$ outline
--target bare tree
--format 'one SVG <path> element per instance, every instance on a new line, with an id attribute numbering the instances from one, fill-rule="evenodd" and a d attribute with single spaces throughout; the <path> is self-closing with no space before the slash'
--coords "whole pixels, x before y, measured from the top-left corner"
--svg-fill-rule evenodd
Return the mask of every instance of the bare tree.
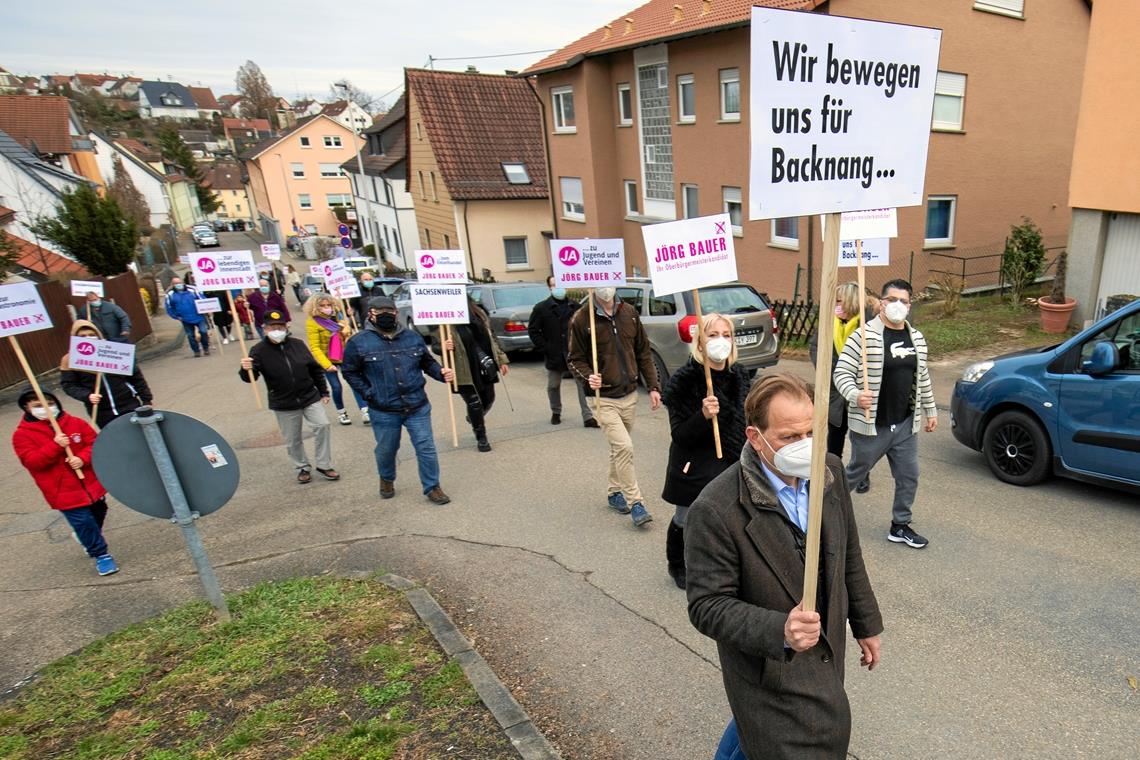
<path id="1" fill-rule="evenodd" d="M 347 100 L 355 103 L 367 112 L 372 113 L 373 107 L 379 102 L 376 96 L 358 87 L 348 80 L 344 79 L 330 84 L 330 95 L 333 100 Z"/>
<path id="2" fill-rule="evenodd" d="M 244 97 L 243 112 L 247 117 L 268 119 L 271 124 L 275 124 L 276 107 L 277 99 L 273 92 L 272 88 L 258 65 L 250 59 L 238 69 L 235 80 L 237 91 Z"/>
<path id="3" fill-rule="evenodd" d="M 126 216 L 134 221 L 144 237 L 149 236 L 153 230 L 150 221 L 150 210 L 145 198 L 135 185 L 131 177 L 126 171 L 118 154 L 114 154 L 112 158 L 113 168 L 113 177 L 107 188 L 107 193 L 116 200 Z"/>

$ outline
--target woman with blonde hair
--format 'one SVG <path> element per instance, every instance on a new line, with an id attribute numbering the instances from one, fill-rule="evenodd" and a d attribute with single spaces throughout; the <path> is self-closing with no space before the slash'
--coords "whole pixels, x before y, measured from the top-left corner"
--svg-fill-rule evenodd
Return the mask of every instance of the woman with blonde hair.
<path id="1" fill-rule="evenodd" d="M 708 483 L 738 460 L 745 443 L 744 401 L 751 386 L 748 370 L 738 364 L 734 330 L 730 319 L 714 312 L 703 317 L 700 324 L 701 341 L 694 334 L 690 359 L 671 376 L 665 386 L 662 399 L 669 412 L 671 443 L 662 499 L 675 506 L 675 513 L 669 525 L 666 538 L 666 560 L 669 574 L 679 588 L 686 588 L 686 574 L 684 562 L 684 527 L 688 508 Z M 718 421 L 723 457 L 717 459 L 712 424 L 714 415 Z M 705 375 L 706 364 L 710 370 L 713 388 L 712 393 L 708 392 Z"/>
<path id="2" fill-rule="evenodd" d="M 350 425 L 351 421 L 344 407 L 342 385 L 339 374 L 339 367 L 343 360 L 344 347 L 351 333 L 342 302 L 338 298 L 326 293 L 318 293 L 309 298 L 303 305 L 303 310 L 307 316 L 306 327 L 307 340 L 311 352 L 324 371 L 338 415 L 340 425 Z M 370 424 L 367 402 L 353 389 L 353 394 L 360 410 L 362 423 Z"/>

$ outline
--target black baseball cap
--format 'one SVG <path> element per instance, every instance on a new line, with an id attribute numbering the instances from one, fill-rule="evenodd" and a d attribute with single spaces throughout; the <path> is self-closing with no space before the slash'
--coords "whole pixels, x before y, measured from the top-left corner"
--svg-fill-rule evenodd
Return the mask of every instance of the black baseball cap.
<path id="1" fill-rule="evenodd" d="M 396 306 L 395 302 L 391 297 L 385 296 L 378 296 L 368 300 L 368 308 L 371 310 L 380 310 L 387 309 L 396 310 Z"/>
<path id="2" fill-rule="evenodd" d="M 278 310 L 271 310 L 266 313 L 263 322 L 264 325 L 273 324 L 288 324 L 289 320 L 287 316 Z"/>

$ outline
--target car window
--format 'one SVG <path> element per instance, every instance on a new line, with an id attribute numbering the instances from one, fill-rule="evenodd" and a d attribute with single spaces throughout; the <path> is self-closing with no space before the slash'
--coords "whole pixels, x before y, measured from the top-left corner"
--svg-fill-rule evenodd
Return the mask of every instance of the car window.
<path id="1" fill-rule="evenodd" d="M 1091 358 L 1095 345 L 1100 342 L 1107 341 L 1115 344 L 1119 352 L 1118 369 L 1122 371 L 1140 372 L 1140 312 L 1136 312 L 1121 320 L 1112 323 L 1085 342 L 1081 347 L 1079 367 Z"/>
<path id="2" fill-rule="evenodd" d="M 640 288 L 616 288 L 616 295 L 622 299 L 621 300 L 634 307 L 640 315 L 643 309 L 644 295 L 644 290 Z"/>
<path id="3" fill-rule="evenodd" d="M 380 283 L 380 289 L 383 294 L 391 296 L 394 293 L 399 291 L 404 288 L 403 283 Z"/>
<path id="4" fill-rule="evenodd" d="M 482 288 L 472 288 L 468 290 L 468 294 L 471 300 L 478 304 L 483 305 L 483 292 Z"/>
<path id="5" fill-rule="evenodd" d="M 662 296 L 658 296 L 651 291 L 650 296 L 649 312 L 650 316 L 668 316 L 675 315 L 677 311 L 676 301 L 673 294 Z"/>
<path id="6" fill-rule="evenodd" d="M 395 291 L 393 295 L 393 300 L 404 300 L 408 298 L 408 294 L 410 289 L 408 283 L 403 283 Z"/>
<path id="7" fill-rule="evenodd" d="M 502 288 L 494 289 L 494 308 L 514 308 L 528 306 L 533 306 L 549 297 L 551 291 L 544 285 L 537 284 L 533 286 Z"/>
<path id="8" fill-rule="evenodd" d="M 741 314 L 767 310 L 768 306 L 759 295 L 750 287 L 746 285 L 733 285 L 729 286 L 700 289 L 702 313 Z"/>

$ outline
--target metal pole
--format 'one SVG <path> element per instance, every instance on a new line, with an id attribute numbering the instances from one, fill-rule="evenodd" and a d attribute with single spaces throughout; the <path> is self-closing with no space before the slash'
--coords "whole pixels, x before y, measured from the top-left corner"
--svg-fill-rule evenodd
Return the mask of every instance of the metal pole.
<path id="1" fill-rule="evenodd" d="M 230 620 L 230 612 L 206 553 L 195 523 L 195 516 L 191 511 L 158 424 L 164 417 L 148 405 L 137 408 L 130 421 L 140 426 L 174 512 L 173 522 L 179 525 L 207 597 L 215 609 L 219 620 L 224 622 Z"/>

